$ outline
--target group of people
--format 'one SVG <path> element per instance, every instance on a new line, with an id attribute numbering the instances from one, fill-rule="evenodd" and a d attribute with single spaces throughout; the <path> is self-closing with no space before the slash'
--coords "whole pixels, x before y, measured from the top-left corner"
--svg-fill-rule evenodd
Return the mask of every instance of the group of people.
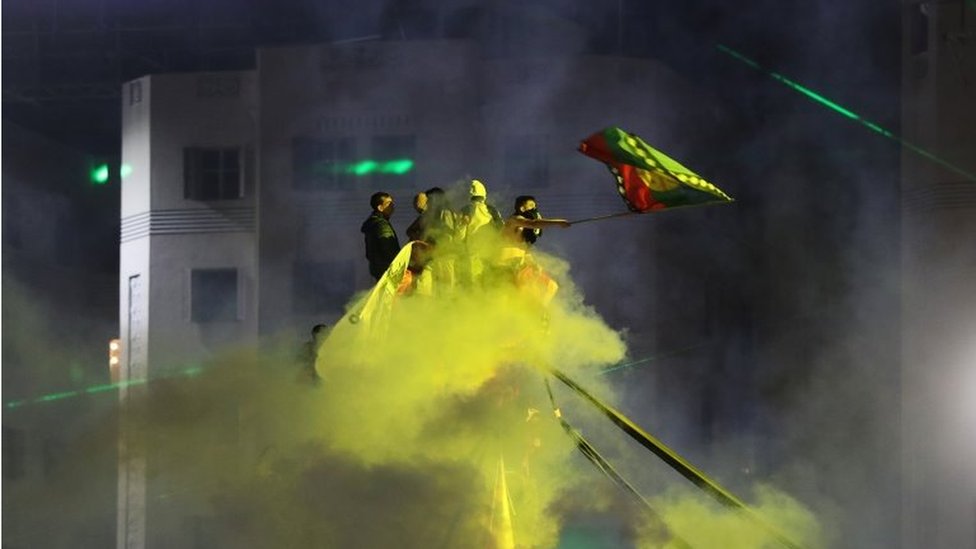
<path id="1" fill-rule="evenodd" d="M 527 252 L 542 234 L 543 229 L 553 227 L 569 227 L 570 223 L 563 219 L 546 219 L 539 213 L 537 201 L 533 196 L 523 195 L 515 199 L 512 213 L 506 219 L 487 199 L 487 189 L 481 181 L 471 180 L 468 203 L 458 209 L 452 208 L 446 192 L 437 186 L 414 195 L 413 205 L 418 215 L 405 231 L 413 245 L 408 278 L 416 280 L 423 271 L 434 271 L 436 280 L 451 284 L 483 278 L 488 273 L 500 274 L 516 284 L 542 281 L 543 293 L 555 293 L 556 285 L 535 266 Z M 370 274 L 377 280 L 381 279 L 402 248 L 397 233 L 390 221 L 395 211 L 395 201 L 389 192 L 376 192 L 370 198 L 371 213 L 361 226 Z M 302 367 L 300 378 L 313 383 L 320 381 L 315 369 L 318 350 L 331 329 L 323 324 L 316 324 L 311 330 L 309 340 L 303 343 L 297 358 Z"/>
<path id="2" fill-rule="evenodd" d="M 517 269 L 526 262 L 528 249 L 541 235 L 543 229 L 551 227 L 567 227 L 571 224 L 563 219 L 546 219 L 539 214 L 537 200 L 532 196 L 525 195 L 515 198 L 513 212 L 506 218 L 488 201 L 486 187 L 480 180 L 471 180 L 469 192 L 469 202 L 460 209 L 452 208 L 445 191 L 437 186 L 415 195 L 413 205 L 418 215 L 406 230 L 407 237 L 414 243 L 415 258 L 411 258 L 411 272 L 423 272 L 435 258 L 440 258 L 439 276 L 450 278 L 453 283 L 460 275 L 455 269 L 461 258 L 468 279 L 476 278 L 484 272 L 500 268 Z M 388 192 L 377 192 L 370 197 L 371 213 L 361 227 L 370 274 L 377 280 L 381 278 L 401 249 L 397 234 L 390 221 L 396 208 L 393 197 Z"/>

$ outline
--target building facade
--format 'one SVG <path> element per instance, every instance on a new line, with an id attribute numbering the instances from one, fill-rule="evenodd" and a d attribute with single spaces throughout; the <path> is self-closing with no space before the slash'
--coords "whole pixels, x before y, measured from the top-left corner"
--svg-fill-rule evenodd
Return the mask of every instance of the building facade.
<path id="1" fill-rule="evenodd" d="M 935 162 L 906 147 L 902 155 L 903 250 L 902 395 L 902 547 L 976 547 L 976 436 L 976 300 L 976 138 L 976 108 L 972 99 L 976 80 L 976 12 L 970 2 L 904 2 L 902 123 L 905 140 L 945 161 Z"/>

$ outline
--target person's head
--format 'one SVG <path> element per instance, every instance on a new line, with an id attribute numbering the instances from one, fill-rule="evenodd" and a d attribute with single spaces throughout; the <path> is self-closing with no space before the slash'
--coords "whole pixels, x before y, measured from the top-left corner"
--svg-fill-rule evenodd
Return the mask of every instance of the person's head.
<path id="1" fill-rule="evenodd" d="M 432 210 L 432 212 L 436 213 L 438 212 L 447 206 L 447 197 L 445 191 L 439 187 L 433 187 L 423 192 L 427 198 L 427 209 Z"/>
<path id="2" fill-rule="evenodd" d="M 392 197 L 389 193 L 383 192 L 377 192 L 372 195 L 370 199 L 370 204 L 373 210 L 379 213 L 388 219 L 391 217 L 394 211 L 394 202 Z"/>
<path id="3" fill-rule="evenodd" d="M 528 212 L 533 212 L 537 210 L 537 205 L 536 200 L 533 196 L 525 195 L 515 198 L 514 208 L 515 214 L 520 214 Z"/>
<path id="4" fill-rule="evenodd" d="M 414 197 L 414 201 L 413 205 L 415 210 L 418 214 L 422 214 L 427 208 L 428 204 L 428 195 L 424 192 L 420 192 Z"/>
<path id="5" fill-rule="evenodd" d="M 471 201 L 486 201 L 487 191 L 485 185 L 481 181 L 474 179 L 471 183 L 469 192 Z"/>
<path id="6" fill-rule="evenodd" d="M 317 324 L 311 328 L 311 334 L 314 341 L 319 341 L 324 338 L 327 333 L 327 325 L 323 324 Z"/>

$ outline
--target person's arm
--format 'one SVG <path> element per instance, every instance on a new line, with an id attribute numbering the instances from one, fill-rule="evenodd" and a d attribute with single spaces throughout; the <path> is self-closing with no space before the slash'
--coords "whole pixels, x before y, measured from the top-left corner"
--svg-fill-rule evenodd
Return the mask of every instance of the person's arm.
<path id="1" fill-rule="evenodd" d="M 566 228 L 572 225 L 570 222 L 564 219 L 529 219 L 518 216 L 511 216 L 507 222 L 511 226 L 519 228 L 542 229 L 552 227 Z"/>

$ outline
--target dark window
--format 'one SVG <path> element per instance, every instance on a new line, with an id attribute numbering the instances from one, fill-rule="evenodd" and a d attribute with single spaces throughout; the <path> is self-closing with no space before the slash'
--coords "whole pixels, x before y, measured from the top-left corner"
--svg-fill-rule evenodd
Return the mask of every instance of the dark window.
<path id="1" fill-rule="evenodd" d="M 333 138 L 294 137 L 292 144 L 293 172 L 293 185 L 296 189 L 311 190 L 322 190 L 330 188 L 344 188 L 352 185 L 355 156 L 355 139 L 350 137 Z"/>
<path id="2" fill-rule="evenodd" d="M 191 271 L 191 321 L 196 322 L 232 321 L 238 320 L 238 273 L 236 269 L 195 269 Z"/>
<path id="3" fill-rule="evenodd" d="M 240 93 L 241 84 L 239 75 L 204 75 L 197 78 L 197 97 L 205 98 L 218 97 L 238 97 Z"/>
<path id="4" fill-rule="evenodd" d="M 915 55 L 924 53 L 928 50 L 929 30 L 929 20 L 926 11 L 928 9 L 925 4 L 909 5 L 909 18 L 910 54 Z"/>
<path id="5" fill-rule="evenodd" d="M 327 312 L 331 310 L 339 311 L 348 298 L 353 293 L 355 280 L 353 262 L 314 262 L 300 261 L 293 264 L 292 293 L 293 312 L 301 314 L 315 314 Z"/>
<path id="6" fill-rule="evenodd" d="M 141 103 L 142 99 L 142 90 L 141 81 L 136 81 L 130 83 L 128 87 L 129 105 Z"/>
<path id="7" fill-rule="evenodd" d="M 376 163 L 373 171 L 373 185 L 378 188 L 390 188 L 400 186 L 409 186 L 414 184 L 416 145 L 416 137 L 412 135 L 381 135 L 372 137 L 372 156 L 370 160 Z"/>
<path id="8" fill-rule="evenodd" d="M 184 166 L 185 198 L 195 200 L 219 200 L 236 199 L 242 197 L 241 172 L 241 156 L 239 148 L 184 148 Z"/>
<path id="9" fill-rule="evenodd" d="M 26 436 L 24 430 L 10 427 L 3 427 L 2 432 L 2 475 L 5 480 L 14 480 L 23 477 L 25 473 Z"/>
<path id="10" fill-rule="evenodd" d="M 541 135 L 523 135 L 519 136 L 511 136 L 506 139 L 504 152 L 505 183 L 518 188 L 536 188 L 548 186 L 549 171 L 546 150 L 546 137 Z"/>

